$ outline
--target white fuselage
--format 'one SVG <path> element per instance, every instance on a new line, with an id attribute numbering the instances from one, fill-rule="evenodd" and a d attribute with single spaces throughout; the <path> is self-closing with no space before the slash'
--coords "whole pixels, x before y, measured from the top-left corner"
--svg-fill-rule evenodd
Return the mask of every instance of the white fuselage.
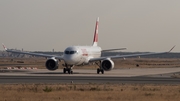
<path id="1" fill-rule="evenodd" d="M 72 47 L 67 47 L 64 52 L 63 54 L 63 58 L 66 64 L 69 65 L 80 65 L 89 63 L 89 59 L 94 58 L 100 57 L 101 55 L 101 48 L 97 46 L 70 46 Z"/>

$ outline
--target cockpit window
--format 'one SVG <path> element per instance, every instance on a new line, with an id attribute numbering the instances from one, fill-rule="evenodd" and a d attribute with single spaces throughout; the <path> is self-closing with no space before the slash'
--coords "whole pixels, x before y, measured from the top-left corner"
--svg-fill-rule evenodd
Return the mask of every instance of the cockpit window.
<path id="1" fill-rule="evenodd" d="M 65 54 L 69 54 L 69 51 L 65 51 Z"/>
<path id="2" fill-rule="evenodd" d="M 65 51 L 65 54 L 73 54 L 77 53 L 77 51 Z"/>
<path id="3" fill-rule="evenodd" d="M 70 51 L 70 54 L 74 54 L 74 51 Z"/>

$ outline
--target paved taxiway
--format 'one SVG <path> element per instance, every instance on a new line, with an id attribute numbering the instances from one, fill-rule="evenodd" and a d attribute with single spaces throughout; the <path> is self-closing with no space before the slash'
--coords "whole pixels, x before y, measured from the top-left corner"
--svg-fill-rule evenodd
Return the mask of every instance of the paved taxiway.
<path id="1" fill-rule="evenodd" d="M 119 69 L 115 69 L 111 71 L 105 72 L 105 74 L 96 74 L 96 70 L 94 69 L 74 69 L 74 74 L 63 74 L 61 69 L 59 69 L 55 71 L 49 71 L 45 69 L 29 70 L 0 70 L 0 83 L 72 83 L 70 82 L 77 83 L 136 83 L 155 84 L 180 84 L 180 69 L 179 67 L 177 68 L 135 68 L 129 69 L 125 68 Z"/>

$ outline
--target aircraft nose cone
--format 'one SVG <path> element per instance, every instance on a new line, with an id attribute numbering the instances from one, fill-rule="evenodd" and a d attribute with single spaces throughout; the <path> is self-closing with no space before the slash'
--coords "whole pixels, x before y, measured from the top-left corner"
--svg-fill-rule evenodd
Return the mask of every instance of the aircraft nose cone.
<path id="1" fill-rule="evenodd" d="M 75 59 L 76 61 L 75 57 L 71 56 L 64 56 L 64 61 L 68 64 L 72 64 L 72 65 L 76 63 Z"/>

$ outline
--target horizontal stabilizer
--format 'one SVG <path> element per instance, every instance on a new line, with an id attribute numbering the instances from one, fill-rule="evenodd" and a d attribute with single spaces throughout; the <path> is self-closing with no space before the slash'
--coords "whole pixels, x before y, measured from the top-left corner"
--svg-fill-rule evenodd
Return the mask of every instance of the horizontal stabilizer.
<path id="1" fill-rule="evenodd" d="M 117 49 L 112 49 L 102 50 L 102 52 L 106 52 L 113 51 L 122 50 L 126 50 L 128 48 L 119 48 Z"/>

